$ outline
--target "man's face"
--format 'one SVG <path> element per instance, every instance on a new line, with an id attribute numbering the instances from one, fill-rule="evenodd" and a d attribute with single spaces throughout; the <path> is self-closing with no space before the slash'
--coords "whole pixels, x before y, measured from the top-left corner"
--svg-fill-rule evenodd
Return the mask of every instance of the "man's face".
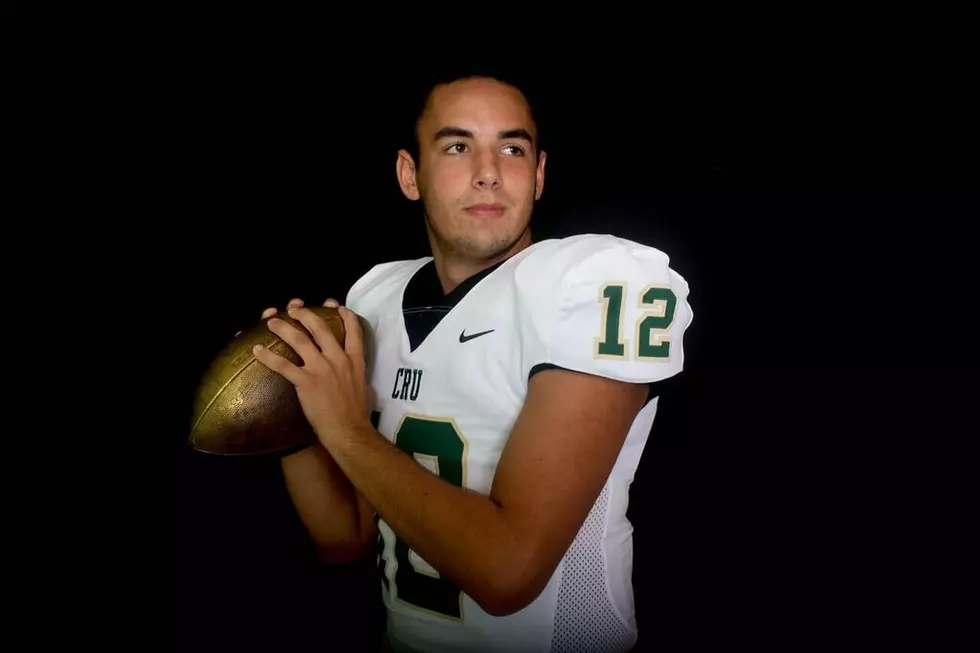
<path id="1" fill-rule="evenodd" d="M 545 153 L 535 156 L 536 128 L 523 95 L 514 88 L 496 81 L 479 79 L 459 81 L 434 89 L 419 128 L 419 158 L 413 176 L 407 166 L 399 166 L 403 191 L 411 199 L 422 199 L 430 228 L 440 247 L 447 248 L 456 255 L 472 259 L 491 259 L 508 251 L 527 231 L 534 203 L 541 195 L 544 183 Z"/>

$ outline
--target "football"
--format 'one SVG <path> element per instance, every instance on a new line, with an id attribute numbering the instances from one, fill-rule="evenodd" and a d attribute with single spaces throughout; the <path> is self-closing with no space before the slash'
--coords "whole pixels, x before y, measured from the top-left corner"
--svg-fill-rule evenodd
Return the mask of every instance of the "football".
<path id="1" fill-rule="evenodd" d="M 266 318 L 256 325 L 238 334 L 210 363 L 199 383 L 194 397 L 189 442 L 194 449 L 210 454 L 231 455 L 282 454 L 301 449 L 316 442 L 317 438 L 303 412 L 294 387 L 290 382 L 258 361 L 252 353 L 253 345 L 260 344 L 297 365 L 303 365 L 302 360 L 289 345 L 268 328 Z M 342 347 L 345 339 L 344 323 L 336 308 L 324 307 L 308 307 L 324 320 Z M 315 342 L 303 325 L 282 311 L 275 316 L 304 332 Z"/>

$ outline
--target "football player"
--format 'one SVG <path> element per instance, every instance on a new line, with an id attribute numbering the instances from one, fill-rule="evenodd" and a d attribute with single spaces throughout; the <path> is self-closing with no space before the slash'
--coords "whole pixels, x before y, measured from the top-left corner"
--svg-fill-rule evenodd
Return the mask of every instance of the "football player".
<path id="1" fill-rule="evenodd" d="M 658 399 L 650 385 L 678 374 L 684 365 L 683 335 L 693 319 L 688 284 L 660 250 L 610 235 L 586 235 L 533 242 L 530 227 L 532 208 L 544 190 L 546 155 L 539 147 L 536 122 L 525 96 L 517 87 L 490 77 L 463 77 L 433 87 L 417 123 L 417 150 L 398 152 L 396 176 L 406 198 L 421 202 L 432 256 L 378 264 L 352 286 L 341 311 L 348 334 L 342 349 L 319 318 L 294 299 L 288 311 L 309 329 L 321 351 L 301 331 L 273 318 L 268 325 L 302 356 L 302 367 L 262 349 L 258 360 L 294 383 L 306 416 L 319 436 L 319 444 L 282 460 L 286 481 L 297 510 L 327 561 L 357 560 L 377 540 L 387 621 L 387 646 L 396 651 L 626 651 L 637 639 L 632 590 L 632 528 L 626 516 L 630 484 L 657 410 Z"/>

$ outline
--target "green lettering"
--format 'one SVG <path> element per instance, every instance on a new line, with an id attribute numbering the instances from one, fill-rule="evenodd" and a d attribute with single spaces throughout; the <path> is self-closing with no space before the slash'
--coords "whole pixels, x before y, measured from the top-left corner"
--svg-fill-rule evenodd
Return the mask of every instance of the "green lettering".
<path id="1" fill-rule="evenodd" d="M 403 420 L 395 436 L 395 446 L 429 467 L 434 465 L 439 476 L 446 481 L 458 487 L 464 487 L 466 443 L 452 420 L 407 415 Z M 410 556 L 411 551 L 406 542 L 396 535 L 394 549 L 396 566 L 394 575 L 395 595 L 399 599 L 429 612 L 455 619 L 462 619 L 462 592 L 456 585 L 433 570 L 416 568 Z"/>
<path id="2" fill-rule="evenodd" d="M 624 286 L 617 284 L 608 284 L 602 287 L 600 294 L 600 299 L 604 304 L 600 338 L 596 338 L 596 355 L 600 357 L 623 357 L 625 353 L 625 343 L 622 336 L 622 323 Z"/>
<path id="3" fill-rule="evenodd" d="M 641 320 L 638 326 L 638 340 L 637 359 L 665 359 L 670 357 L 670 343 L 668 339 L 656 344 L 652 343 L 653 338 L 668 329 L 673 321 L 677 300 L 675 293 L 670 288 L 656 287 L 649 287 L 641 298 L 641 306 L 652 306 L 659 301 L 664 302 L 663 315 L 655 315 L 647 313 Z"/>

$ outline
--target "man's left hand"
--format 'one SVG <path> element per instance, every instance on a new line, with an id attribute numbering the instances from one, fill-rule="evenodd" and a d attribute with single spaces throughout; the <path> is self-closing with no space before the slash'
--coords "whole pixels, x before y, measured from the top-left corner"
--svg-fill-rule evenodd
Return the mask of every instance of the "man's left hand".
<path id="1" fill-rule="evenodd" d="M 261 346 L 256 346 L 253 352 L 257 360 L 293 384 L 305 415 L 325 448 L 332 438 L 370 425 L 368 400 L 370 392 L 366 383 L 365 359 L 362 328 L 356 315 L 345 307 L 337 308 L 345 327 L 345 342 L 342 348 L 323 319 L 305 307 L 292 307 L 287 311 L 290 316 L 301 323 L 313 335 L 316 344 L 303 332 L 284 321 L 273 317 L 268 322 L 268 328 L 287 343 L 302 359 L 303 365 L 299 366 Z"/>

